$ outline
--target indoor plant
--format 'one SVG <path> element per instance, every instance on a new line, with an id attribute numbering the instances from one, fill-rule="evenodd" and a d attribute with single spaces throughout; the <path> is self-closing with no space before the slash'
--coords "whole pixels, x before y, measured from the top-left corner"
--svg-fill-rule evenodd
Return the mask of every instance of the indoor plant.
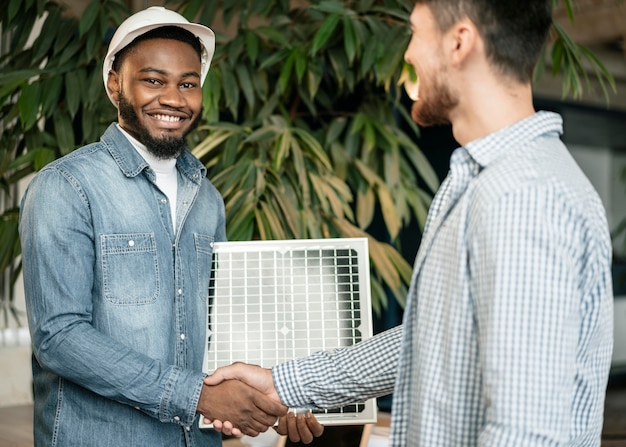
<path id="1" fill-rule="evenodd" d="M 407 20 L 412 2 L 401 0 L 317 0 L 308 2 L 283 0 L 208 2 L 201 0 L 173 0 L 165 2 L 172 8 L 224 32 L 218 34 L 217 52 L 204 91 L 205 119 L 188 142 L 209 170 L 209 176 L 226 198 L 229 239 L 367 236 L 370 240 L 373 305 L 378 312 L 385 307 L 388 293 L 403 304 L 411 271 L 410 263 L 400 255 L 402 229 L 415 222 L 423 225 L 430 200 L 439 183 L 437 177 L 413 140 L 419 129 L 410 121 L 399 83 L 411 75 L 402 61 L 402 50 L 408 41 Z M 60 5 L 50 0 L 7 0 L 0 5 L 3 52 L 0 61 L 0 179 L 6 199 L 0 223 L 0 270 L 9 272 L 7 280 L 11 285 L 19 276 L 18 191 L 14 185 L 49 162 L 98 137 L 117 114 L 103 91 L 100 66 L 112 29 L 130 13 L 122 0 L 91 0 L 79 20 L 65 15 Z M 577 97 L 582 91 L 587 72 L 583 64 L 588 58 L 598 77 L 612 85 L 612 78 L 590 52 L 570 41 L 557 25 L 547 49 L 554 73 L 563 73 L 565 92 Z M 571 0 L 565 1 L 571 15 Z"/>

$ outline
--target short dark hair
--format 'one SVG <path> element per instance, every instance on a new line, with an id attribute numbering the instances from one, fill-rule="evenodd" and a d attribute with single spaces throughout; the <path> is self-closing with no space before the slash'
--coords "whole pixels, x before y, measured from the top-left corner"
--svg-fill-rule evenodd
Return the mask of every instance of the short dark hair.
<path id="1" fill-rule="evenodd" d="M 115 56 L 112 66 L 114 71 L 118 71 L 124 59 L 129 52 L 141 42 L 153 39 L 168 39 L 180 41 L 188 44 L 192 46 L 198 55 L 198 56 L 201 61 L 202 47 L 200 41 L 193 33 L 180 27 L 174 26 L 165 26 L 153 29 L 137 37 L 129 44 L 118 52 Z"/>
<path id="2" fill-rule="evenodd" d="M 423 4 L 429 7 L 440 30 L 446 31 L 458 21 L 466 17 L 475 24 L 485 43 L 487 57 L 497 69 L 521 82 L 529 82 L 546 40 L 552 21 L 550 0 L 414 0 L 414 4 Z"/>

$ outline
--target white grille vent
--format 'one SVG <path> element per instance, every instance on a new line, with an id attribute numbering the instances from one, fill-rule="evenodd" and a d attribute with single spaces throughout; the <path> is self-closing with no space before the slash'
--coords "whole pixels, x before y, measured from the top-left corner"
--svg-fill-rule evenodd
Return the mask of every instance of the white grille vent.
<path id="1" fill-rule="evenodd" d="M 215 243 L 213 249 L 213 274 L 209 294 L 209 307 L 205 371 L 209 373 L 218 367 L 240 361 L 268 367 L 295 358 L 304 357 L 314 352 L 353 344 L 372 336 L 372 325 L 368 247 L 366 238 L 339 238 L 335 239 L 235 242 Z M 325 411 L 315 411 L 316 417 L 325 425 L 356 425 L 376 422 L 376 405 L 374 399 L 361 404 Z"/>

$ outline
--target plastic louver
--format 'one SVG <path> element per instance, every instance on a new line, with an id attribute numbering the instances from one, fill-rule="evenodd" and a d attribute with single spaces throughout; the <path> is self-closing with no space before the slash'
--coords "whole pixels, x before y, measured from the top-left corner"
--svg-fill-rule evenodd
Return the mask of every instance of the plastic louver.
<path id="1" fill-rule="evenodd" d="M 295 358 L 304 357 L 314 352 L 350 345 L 372 336 L 372 325 L 368 247 L 366 238 L 339 238 L 331 239 L 234 242 L 214 243 L 212 278 L 209 293 L 207 345 L 204 368 L 209 373 L 218 367 L 240 361 L 268 367 Z M 374 399 L 358 404 L 326 411 L 314 410 L 317 418 L 325 425 L 355 425 L 376 422 L 376 405 Z"/>

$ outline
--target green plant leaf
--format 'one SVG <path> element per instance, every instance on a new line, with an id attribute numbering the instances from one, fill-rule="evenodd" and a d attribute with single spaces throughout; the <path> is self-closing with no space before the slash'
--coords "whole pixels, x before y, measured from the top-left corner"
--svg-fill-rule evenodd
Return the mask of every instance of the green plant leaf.
<path id="1" fill-rule="evenodd" d="M 85 86 L 87 94 L 83 99 L 86 106 L 93 106 L 104 103 L 105 107 L 113 109 L 113 105 L 109 101 L 106 95 L 103 87 L 102 72 L 101 68 L 99 65 L 96 69 L 92 70 L 86 81 L 86 86 Z"/>
<path id="2" fill-rule="evenodd" d="M 228 240 L 237 241 L 245 241 L 253 239 L 254 229 L 254 206 L 252 201 L 246 201 L 245 198 L 239 202 L 241 206 L 235 208 L 237 212 L 231 212 L 227 214 L 227 220 L 229 223 L 226 228 Z"/>
<path id="3" fill-rule="evenodd" d="M 319 4 L 315 5 L 311 5 L 311 9 L 337 15 L 344 14 L 346 13 L 345 7 L 343 3 L 344 2 L 340 2 L 331 0 L 322 0 Z"/>
<path id="4" fill-rule="evenodd" d="M 42 114 L 45 116 L 50 116 L 53 111 L 55 110 L 58 105 L 59 100 L 61 96 L 63 82 L 63 78 L 59 76 L 56 76 L 49 78 L 42 81 Z"/>
<path id="5" fill-rule="evenodd" d="M 293 133 L 298 136 L 301 141 L 305 144 L 307 148 L 315 158 L 326 169 L 331 170 L 332 166 L 329 159 L 327 153 L 323 149 L 321 145 L 317 139 L 309 132 L 304 129 L 298 128 L 293 128 Z"/>
<path id="6" fill-rule="evenodd" d="M 269 56 L 263 61 L 259 67 L 259 70 L 265 70 L 281 62 L 287 58 L 291 54 L 291 50 L 288 48 L 284 48 L 276 52 Z"/>
<path id="7" fill-rule="evenodd" d="M 220 2 L 214 2 L 200 1 L 196 3 L 201 4 L 201 11 L 199 19 L 199 23 L 210 24 L 214 22 L 218 9 L 220 5 Z M 189 16 L 191 21 L 197 15 L 193 13 L 188 13 L 187 18 Z"/>
<path id="8" fill-rule="evenodd" d="M 279 44 L 279 46 L 289 50 L 292 46 L 292 45 L 288 38 L 284 34 L 277 30 L 271 27 L 265 26 L 261 26 L 256 28 L 256 32 L 260 34 L 274 42 Z"/>
<path id="9" fill-rule="evenodd" d="M 345 15 L 342 20 L 343 25 L 344 45 L 345 50 L 348 61 L 351 66 L 356 56 L 356 39 L 355 32 L 354 28 L 352 24 L 352 20 Z"/>
<path id="10" fill-rule="evenodd" d="M 34 164 L 34 168 L 37 172 L 48 164 L 55 160 L 57 154 L 53 150 L 46 148 L 42 148 L 35 151 Z"/>
<path id="11" fill-rule="evenodd" d="M 376 198 L 374 193 L 374 189 L 370 187 L 366 184 L 362 184 L 357 192 L 356 205 L 356 218 L 358 225 L 361 229 L 367 229 L 373 220 L 376 204 Z"/>
<path id="12" fill-rule="evenodd" d="M 99 49 L 101 45 L 101 34 L 94 32 L 90 32 L 87 34 L 87 38 L 85 51 L 87 59 L 91 60 L 97 57 Z"/>
<path id="13" fill-rule="evenodd" d="M 213 132 L 199 144 L 193 149 L 193 154 L 200 159 L 204 158 L 207 155 L 213 150 L 217 148 L 222 143 L 233 135 L 233 131 L 224 129 L 218 129 Z"/>
<path id="14" fill-rule="evenodd" d="M 209 178 L 224 196 L 229 240 L 286 237 L 368 237 L 372 251 L 372 296 L 374 310 L 387 307 L 387 296 L 403 305 L 411 269 L 398 250 L 401 246 L 415 243 L 400 232 L 416 219 L 421 228 L 440 180 L 415 142 L 420 131 L 395 88 L 409 75 L 400 51 L 388 51 L 407 44 L 406 28 L 411 5 L 405 2 L 372 0 L 295 2 L 287 0 L 230 1 L 165 0 L 187 18 L 227 32 L 217 34 L 218 43 L 212 67 L 203 88 L 204 118 L 197 129 L 186 140 L 208 169 Z M 0 111 L 3 127 L 0 139 L 3 150 L 0 162 L 4 191 L 25 176 L 78 145 L 96 140 L 117 113 L 104 92 L 101 77 L 101 56 L 105 54 L 109 30 L 130 14 L 125 0 L 91 0 L 81 19 L 69 18 L 57 3 L 44 0 L 6 0 L 2 8 L 7 16 L 2 23 L 6 48 L 0 69 Z M 588 83 L 596 78 L 605 94 L 615 86 L 609 72 L 592 52 L 576 44 L 558 26 L 554 28 L 555 46 L 546 50 L 555 72 L 563 74 L 563 93 L 574 97 L 594 87 Z M 38 19 L 46 13 L 41 35 L 30 49 L 25 46 Z M 19 251 L 7 243 L 7 253 L 15 260 Z M 382 224 L 366 233 L 382 212 Z M 393 234 L 392 243 L 376 242 Z M 572 18 L 572 2 L 567 0 L 567 12 Z"/>
<path id="15" fill-rule="evenodd" d="M 285 193 L 285 189 L 269 184 L 267 187 L 271 194 L 273 199 L 280 210 L 289 229 L 294 237 L 300 237 L 301 229 L 297 207 L 294 206 L 294 201 L 289 198 Z"/>
<path id="16" fill-rule="evenodd" d="M 321 179 L 321 192 L 328 202 L 333 216 L 344 218 L 344 212 L 350 209 L 334 187 L 334 182 L 330 179 Z M 320 201 L 322 198 L 320 196 Z"/>
<path id="17" fill-rule="evenodd" d="M 256 130 L 249 135 L 244 141 L 247 143 L 257 142 L 263 140 L 272 139 L 276 137 L 279 132 L 275 126 L 266 126 Z"/>
<path id="18" fill-rule="evenodd" d="M 94 121 L 89 115 L 94 112 L 88 108 L 84 108 L 81 117 L 81 123 L 83 135 L 83 138 L 81 142 L 89 142 L 96 141 L 99 137 L 101 133 L 97 125 Z"/>
<path id="19" fill-rule="evenodd" d="M 335 13 L 328 16 L 323 22 L 313 39 L 312 55 L 315 55 L 327 42 L 335 30 L 339 22 L 340 16 Z"/>
<path id="20" fill-rule="evenodd" d="M 292 74 L 295 58 L 295 50 L 292 50 L 286 60 L 282 67 L 278 81 L 279 91 L 283 94 L 287 89 Z"/>
<path id="21" fill-rule="evenodd" d="M 346 118 L 340 117 L 333 120 L 330 124 L 326 133 L 326 139 L 325 144 L 330 145 L 339 139 L 340 135 L 344 132 L 347 122 Z"/>
<path id="22" fill-rule="evenodd" d="M 89 30 L 93 27 L 97 20 L 98 16 L 100 12 L 100 1 L 91 1 L 84 10 L 79 23 L 79 37 L 81 37 Z"/>
<path id="23" fill-rule="evenodd" d="M 59 57 L 58 62 L 58 66 L 62 66 L 66 63 L 81 50 L 82 43 L 77 39 L 75 40 L 71 40 L 68 45 L 64 48 Z"/>
<path id="24" fill-rule="evenodd" d="M 250 108 L 254 108 L 256 99 L 255 94 L 253 82 L 252 82 L 248 67 L 242 64 L 236 65 L 235 71 L 237 75 L 237 79 L 246 99 L 248 104 Z"/>
<path id="25" fill-rule="evenodd" d="M 56 34 L 56 38 L 54 40 L 47 38 L 43 37 L 48 35 L 42 35 L 41 38 L 45 40 L 49 40 L 50 42 L 54 41 L 53 52 L 54 56 L 60 55 L 62 51 L 66 48 L 71 40 L 75 39 L 75 35 L 67 32 L 67 28 L 69 28 L 72 23 L 67 19 L 62 20 L 64 21 L 58 20 L 57 24 L 60 28 Z M 45 21 L 47 25 L 47 23 L 49 19 Z"/>
<path id="26" fill-rule="evenodd" d="M 10 0 L 8 10 L 8 20 L 10 21 L 17 16 L 18 13 L 20 9 L 22 2 L 21 0 Z"/>
<path id="27" fill-rule="evenodd" d="M 67 108 L 72 118 L 75 117 L 78 111 L 80 103 L 84 90 L 82 87 L 84 84 L 82 81 L 79 71 L 71 71 L 66 74 L 65 81 L 65 96 Z"/>
<path id="28" fill-rule="evenodd" d="M 113 25 L 117 26 L 122 23 L 124 19 L 130 15 L 130 12 L 126 6 L 126 2 L 122 2 L 115 0 L 106 0 L 103 6 L 100 10 L 100 15 L 101 21 L 107 23 L 108 19 L 110 18 Z M 106 29 L 108 27 L 100 25 L 102 29 Z M 208 22 L 201 22 L 204 23 L 210 23 Z"/>
<path id="29" fill-rule="evenodd" d="M 15 79 L 11 81 L 4 83 L 0 82 L 0 104 L 4 104 L 9 96 L 12 96 L 16 94 L 16 91 L 25 81 L 21 79 Z"/>
<path id="30" fill-rule="evenodd" d="M 63 23 L 59 9 L 55 8 L 48 15 L 43 23 L 41 30 L 41 34 L 37 37 L 33 45 L 33 51 L 32 60 L 38 62 L 45 56 L 57 38 L 64 34 L 62 29 Z"/>
<path id="31" fill-rule="evenodd" d="M 307 59 L 304 53 L 297 47 L 294 55 L 295 65 L 295 69 L 298 82 L 299 84 L 303 78 L 306 71 L 307 65 Z"/>
<path id="32" fill-rule="evenodd" d="M 63 111 L 59 111 L 53 115 L 54 128 L 59 148 L 62 154 L 66 154 L 72 151 L 75 147 L 75 141 L 71 118 Z"/>
<path id="33" fill-rule="evenodd" d="M 373 264 L 385 282 L 392 290 L 398 290 L 401 286 L 401 279 L 393 263 L 386 255 L 383 244 L 375 240 L 370 238 L 369 242 L 370 254 L 370 258 Z"/>
<path id="34" fill-rule="evenodd" d="M 291 146 L 294 142 L 290 131 L 287 129 L 280 134 L 276 140 L 274 151 L 273 164 L 274 169 L 280 170 L 285 159 L 289 155 Z"/>
<path id="35" fill-rule="evenodd" d="M 38 118 L 40 110 L 41 86 L 40 82 L 34 82 L 23 87 L 18 104 L 19 104 L 20 118 L 24 130 L 30 129 L 36 122 Z"/>
<path id="36" fill-rule="evenodd" d="M 391 239 L 393 240 L 397 237 L 400 230 L 401 224 L 396 213 L 394 201 L 390 190 L 385 183 L 379 182 L 376 188 L 377 197 L 378 197 L 383 217 L 384 220 Z"/>
<path id="37" fill-rule="evenodd" d="M 250 31 L 246 31 L 244 35 L 246 44 L 245 45 L 248 56 L 253 65 L 256 63 L 259 52 L 259 39 L 255 32 Z"/>
<path id="38" fill-rule="evenodd" d="M 17 14 L 12 20 L 14 23 L 7 27 L 12 29 L 12 35 L 10 41 L 10 53 L 15 54 L 19 54 L 24 48 L 31 34 L 32 29 L 41 14 L 31 8 L 31 9 L 22 14 Z"/>
<path id="39" fill-rule="evenodd" d="M 36 69 L 25 69 L 23 70 L 13 70 L 5 72 L 0 72 L 0 88 L 4 89 L 5 86 L 10 84 L 14 85 L 18 85 L 21 83 L 27 83 L 31 78 L 45 74 L 46 72 L 42 70 Z"/>
<path id="40" fill-rule="evenodd" d="M 261 201 L 260 205 L 261 209 L 255 209 L 255 215 L 260 225 L 264 230 L 261 235 L 263 239 L 278 239 L 276 240 L 286 239 L 286 236 L 284 232 L 282 223 L 275 211 L 275 207 L 271 207 L 266 203 Z"/>
<path id="41" fill-rule="evenodd" d="M 223 89 L 226 106 L 232 114 L 235 120 L 237 119 L 239 112 L 239 94 L 240 90 L 235 77 L 227 63 L 223 62 L 218 65 L 221 72 L 221 77 L 223 84 Z"/>
<path id="42" fill-rule="evenodd" d="M 373 280 L 370 283 L 371 293 L 372 309 L 375 315 L 382 315 L 383 311 L 387 309 L 387 294 L 382 285 L 379 281 Z M 375 278 L 374 274 L 371 276 Z"/>
<path id="43" fill-rule="evenodd" d="M 317 96 L 323 77 L 323 73 L 321 67 L 314 65 L 316 66 L 311 66 L 307 73 L 307 77 L 308 83 L 307 81 L 308 90 L 310 97 L 313 98 Z"/>
<path id="44" fill-rule="evenodd" d="M 419 148 L 407 140 L 401 141 L 406 149 L 403 154 L 408 158 L 412 165 L 417 171 L 420 177 L 425 183 L 427 186 L 433 193 L 437 191 L 440 185 L 438 176 L 427 159 Z"/>

